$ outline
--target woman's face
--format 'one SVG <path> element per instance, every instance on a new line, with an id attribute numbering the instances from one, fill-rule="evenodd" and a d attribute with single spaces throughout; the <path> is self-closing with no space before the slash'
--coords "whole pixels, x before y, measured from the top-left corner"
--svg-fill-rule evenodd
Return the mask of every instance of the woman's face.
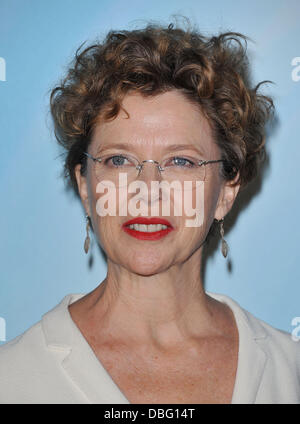
<path id="1" fill-rule="evenodd" d="M 142 171 L 137 177 L 138 181 L 143 181 L 149 189 L 148 195 L 140 192 L 127 194 L 127 206 L 132 198 L 138 196 L 138 206 L 148 207 L 147 217 L 152 218 L 150 206 L 159 206 L 159 217 L 168 221 L 172 229 L 163 236 L 151 240 L 137 237 L 134 228 L 130 231 L 123 225 L 134 217 L 127 208 L 127 216 L 99 216 L 99 200 L 107 191 L 99 192 L 99 181 L 96 176 L 93 160 L 88 159 L 87 176 L 80 176 L 80 164 L 76 168 L 76 176 L 81 197 L 86 211 L 91 218 L 94 232 L 100 244 L 106 253 L 109 260 L 124 267 L 129 271 L 142 275 L 148 275 L 163 272 L 173 265 L 183 263 L 200 248 L 204 241 L 214 218 L 221 219 L 230 210 L 239 188 L 230 188 L 221 178 L 219 172 L 220 163 L 206 165 L 206 174 L 205 181 L 202 185 L 203 191 L 193 187 L 187 194 L 195 208 L 197 189 L 204 219 L 200 226 L 187 227 L 186 220 L 192 218 L 186 215 L 183 208 L 181 216 L 175 216 L 174 203 L 179 202 L 174 197 L 174 191 L 170 191 L 170 216 L 162 215 L 163 198 L 161 194 L 151 197 L 151 181 L 162 181 L 164 177 L 152 163 L 146 163 Z M 131 154 L 140 161 L 151 159 L 160 162 L 167 157 L 200 157 L 207 160 L 221 159 L 220 151 L 214 141 L 209 124 L 197 106 L 186 100 L 182 94 L 174 90 L 152 97 L 143 97 L 137 93 L 126 95 L 122 105 L 129 114 L 129 119 L 122 109 L 114 121 L 97 123 L 87 152 L 95 157 L 108 154 Z M 110 194 L 114 197 L 117 212 L 120 203 L 118 195 L 120 188 Z M 127 144 L 126 148 L 117 147 L 117 144 Z M 180 150 L 175 150 L 174 145 L 181 145 Z M 181 199 L 184 203 L 184 190 Z"/>

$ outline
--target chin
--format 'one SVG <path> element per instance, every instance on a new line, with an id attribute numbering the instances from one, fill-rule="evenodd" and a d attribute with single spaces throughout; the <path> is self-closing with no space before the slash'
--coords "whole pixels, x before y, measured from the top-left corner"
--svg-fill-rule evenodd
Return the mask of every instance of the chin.
<path id="1" fill-rule="evenodd" d="M 159 252 L 144 252 L 140 251 L 138 252 L 131 252 L 130 258 L 126 262 L 127 266 L 125 267 L 132 272 L 144 276 L 150 276 L 164 271 L 168 267 L 167 262 L 162 256 Z"/>

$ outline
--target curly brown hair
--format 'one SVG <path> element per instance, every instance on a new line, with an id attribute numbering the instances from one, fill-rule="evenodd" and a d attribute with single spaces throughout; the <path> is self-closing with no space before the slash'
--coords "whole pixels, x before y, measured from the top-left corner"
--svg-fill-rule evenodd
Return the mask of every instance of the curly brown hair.
<path id="1" fill-rule="evenodd" d="M 179 90 L 190 101 L 197 104 L 208 120 L 224 161 L 220 169 L 224 180 L 231 181 L 240 172 L 235 184 L 240 184 L 242 189 L 256 176 L 260 160 L 265 159 L 265 126 L 274 110 L 273 100 L 269 97 L 258 93 L 258 89 L 266 80 L 251 88 L 249 73 L 249 61 L 246 53 L 248 36 L 235 32 L 223 32 L 216 36 L 207 37 L 194 28 L 181 28 L 172 24 L 166 26 L 150 23 L 141 29 L 108 32 L 103 42 L 96 42 L 81 51 L 83 44 L 78 48 L 65 77 L 51 92 L 50 101 L 51 114 L 53 119 L 55 135 L 65 154 L 64 169 L 64 177 L 78 195 L 78 190 L 75 175 L 75 166 L 80 163 L 83 176 L 86 169 L 86 156 L 82 153 L 87 150 L 96 124 L 102 120 L 114 119 L 122 108 L 122 101 L 125 95 L 134 91 L 146 96 L 153 96 L 171 90 Z"/>

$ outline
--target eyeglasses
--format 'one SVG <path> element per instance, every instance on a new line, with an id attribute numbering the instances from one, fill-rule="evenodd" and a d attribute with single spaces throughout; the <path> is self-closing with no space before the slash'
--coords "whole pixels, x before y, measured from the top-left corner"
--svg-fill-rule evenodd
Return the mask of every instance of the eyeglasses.
<path id="1" fill-rule="evenodd" d="M 85 151 L 84 153 L 87 157 L 93 160 L 94 164 L 94 170 L 97 180 L 105 186 L 110 186 L 121 187 L 137 179 L 142 171 L 146 163 L 151 163 L 156 166 L 162 179 L 170 183 L 177 181 L 183 183 L 186 181 L 205 181 L 206 175 L 206 165 L 225 161 L 221 159 L 215 160 L 204 160 L 185 155 L 181 156 L 171 156 L 160 162 L 151 159 L 140 161 L 130 154 L 112 153 L 98 157 L 94 157 Z M 177 185 L 173 185 L 175 190 Z"/>

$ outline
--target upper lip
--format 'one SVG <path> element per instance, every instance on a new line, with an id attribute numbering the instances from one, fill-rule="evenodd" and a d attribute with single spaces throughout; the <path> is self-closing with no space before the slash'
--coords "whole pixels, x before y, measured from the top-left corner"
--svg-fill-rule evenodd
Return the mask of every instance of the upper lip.
<path id="1" fill-rule="evenodd" d="M 155 224 L 160 224 L 165 225 L 169 227 L 174 228 L 168 220 L 157 217 L 153 217 L 149 218 L 145 217 L 136 217 L 124 223 L 123 226 L 128 226 L 132 224 L 142 224 L 146 225 Z"/>

